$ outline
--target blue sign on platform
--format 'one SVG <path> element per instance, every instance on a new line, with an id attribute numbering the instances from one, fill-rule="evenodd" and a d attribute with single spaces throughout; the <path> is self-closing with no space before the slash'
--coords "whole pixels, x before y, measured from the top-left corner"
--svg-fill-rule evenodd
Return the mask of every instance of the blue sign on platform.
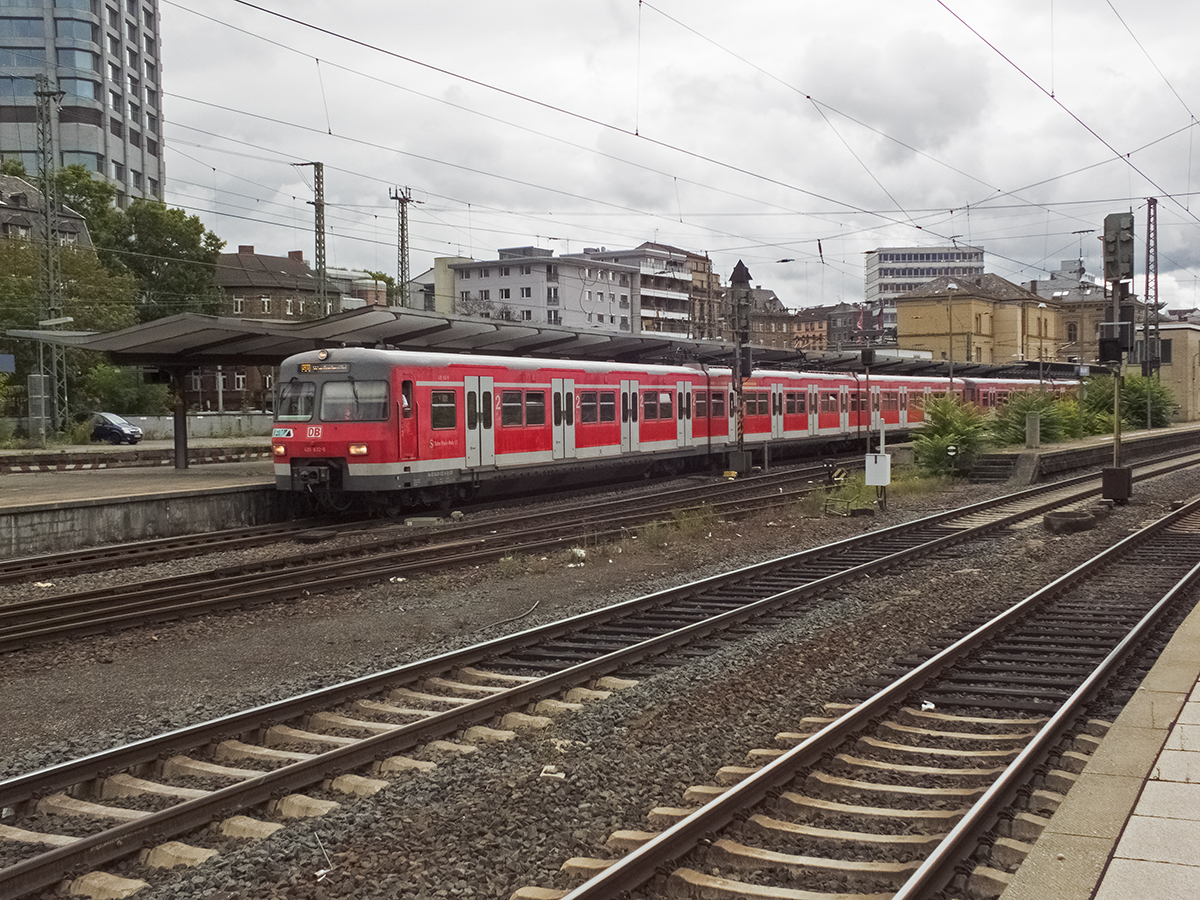
<path id="1" fill-rule="evenodd" d="M 15 357 L 11 354 L 0 354 L 0 373 L 15 373 Z"/>

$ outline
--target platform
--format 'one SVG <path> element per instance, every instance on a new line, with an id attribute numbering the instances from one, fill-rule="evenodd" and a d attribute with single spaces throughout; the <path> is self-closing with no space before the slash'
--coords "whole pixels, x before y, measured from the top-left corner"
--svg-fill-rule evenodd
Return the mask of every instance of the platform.
<path id="1" fill-rule="evenodd" d="M 0 556 L 19 557 L 86 546 L 157 538 L 278 521 L 290 517 L 292 510 L 274 486 L 273 465 L 265 439 L 216 439 L 192 442 L 191 453 L 196 461 L 184 470 L 158 461 L 172 446 L 170 441 L 143 442 L 135 447 L 84 446 L 41 452 L 24 450 L 0 452 Z"/>
<path id="2" fill-rule="evenodd" d="M 1200 897 L 1200 607 L 1182 624 L 1129 704 L 1124 708 L 1003 894 L 1001 900 L 1147 900 Z"/>

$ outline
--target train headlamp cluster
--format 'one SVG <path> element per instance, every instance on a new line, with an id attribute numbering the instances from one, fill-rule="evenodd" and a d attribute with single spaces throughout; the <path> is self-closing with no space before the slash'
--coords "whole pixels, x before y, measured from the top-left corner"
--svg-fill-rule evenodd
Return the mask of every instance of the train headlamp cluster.
<path id="1" fill-rule="evenodd" d="M 368 454 L 368 445 L 365 443 L 353 443 L 349 445 L 348 450 L 349 455 L 354 456 L 364 456 Z"/>
<path id="2" fill-rule="evenodd" d="M 285 456 L 287 452 L 286 446 L 282 444 L 273 444 L 273 452 L 275 456 Z"/>

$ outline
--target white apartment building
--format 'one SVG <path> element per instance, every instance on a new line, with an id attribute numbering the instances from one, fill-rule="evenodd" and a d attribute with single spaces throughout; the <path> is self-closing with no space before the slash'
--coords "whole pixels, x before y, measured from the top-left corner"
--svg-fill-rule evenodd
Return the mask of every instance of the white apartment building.
<path id="1" fill-rule="evenodd" d="M 639 270 L 634 266 L 574 256 L 554 257 L 553 251 L 535 247 L 500 249 L 495 260 L 450 263 L 448 267 L 454 274 L 454 313 L 492 318 L 507 321 L 560 326 L 581 331 L 592 329 L 629 334 L 638 332 Z"/>

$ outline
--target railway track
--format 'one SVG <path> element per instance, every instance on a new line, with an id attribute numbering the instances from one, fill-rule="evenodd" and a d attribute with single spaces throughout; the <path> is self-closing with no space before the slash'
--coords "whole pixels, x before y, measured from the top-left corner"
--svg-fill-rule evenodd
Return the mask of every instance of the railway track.
<path id="1" fill-rule="evenodd" d="M 803 723 L 809 727 L 778 736 L 791 749 L 758 751 L 751 756 L 765 766 L 724 769 L 724 783 L 690 788 L 684 808 L 654 810 L 651 821 L 667 827 L 657 833 L 619 833 L 609 844 L 635 849 L 622 859 L 572 859 L 563 867 L 582 875 L 600 872 L 572 891 L 528 891 L 517 896 L 598 900 L 638 889 L 648 896 L 745 898 L 823 897 L 908 900 L 934 896 L 996 896 L 1073 780 L 1083 761 L 1068 739 L 1104 724 L 1086 722 L 1088 705 L 1176 603 L 1193 603 L 1200 577 L 1200 499 L 1135 534 L 1022 601 L 844 713 Z"/>
<path id="2" fill-rule="evenodd" d="M 637 496 L 579 503 L 460 525 L 444 525 L 432 530 L 368 524 L 359 543 L 328 550 L 310 549 L 302 553 L 214 569 L 199 575 L 193 573 L 0 605 L 0 653 L 55 640 L 103 633 L 294 598 L 301 595 L 453 566 L 492 561 L 508 554 L 542 552 L 578 541 L 586 543 L 616 539 L 640 524 L 699 511 L 731 516 L 743 511 L 793 503 L 817 488 L 812 479 L 824 476 L 824 467 L 809 467 L 725 482 L 713 482 L 657 492 L 653 497 Z M 334 530 L 299 527 L 251 533 L 247 540 L 256 543 L 304 535 L 333 537 Z M 231 544 L 243 532 L 230 532 Z M 154 547 L 155 559 L 167 552 Z"/>
<path id="3" fill-rule="evenodd" d="M 396 524 L 376 519 L 344 520 L 318 518 L 174 537 L 82 548 L 35 556 L 0 560 L 0 584 L 44 580 L 111 569 L 126 568 L 210 553 L 227 552 L 304 538 L 306 534 L 335 532 L 395 532 Z M 828 468 L 822 465 L 782 469 L 775 473 L 749 477 L 727 485 L 718 483 L 703 489 L 692 487 L 659 492 L 661 497 L 683 503 L 714 491 L 734 497 L 740 495 L 751 497 L 770 494 L 773 487 L 783 487 L 792 497 L 797 489 L 790 486 L 825 479 Z M 561 505 L 564 512 L 612 508 L 645 502 L 643 497 L 598 501 L 591 499 Z M 854 460 L 838 460 L 837 465 L 850 469 L 862 469 L 861 457 Z M 474 509 L 485 510 L 498 504 L 475 504 Z M 462 526 L 464 533 L 486 526 Z"/>
<path id="4" fill-rule="evenodd" d="M 0 605 L 0 654 L 58 640 L 107 633 L 219 612 L 296 599 L 302 596 L 419 574 L 437 569 L 490 562 L 517 553 L 530 554 L 605 543 L 625 537 L 629 530 L 664 517 L 687 515 L 688 510 L 727 516 L 795 502 L 811 491 L 814 470 L 798 470 L 777 476 L 763 475 L 728 483 L 718 482 L 661 492 L 652 497 L 624 498 L 569 506 L 417 534 L 410 529 L 332 550 L 320 550 L 195 573 Z M 1083 500 L 1099 492 L 1099 478 L 1087 475 L 1013 494 L 1002 500 L 1028 515 Z M 991 501 L 948 515 L 963 517 L 958 525 L 945 524 L 952 532 L 978 523 L 989 527 L 1000 501 Z M 1137 467 L 1137 478 L 1154 477 L 1200 458 L 1175 455 Z M 894 530 L 876 532 L 881 541 Z"/>
<path id="5" fill-rule="evenodd" d="M 647 597 L 410 665 L 0 783 L 0 822 L 21 831 L 31 850 L 0 871 L 0 896 L 22 896 L 60 880 L 67 873 L 104 864 L 218 821 L 237 819 L 230 812 L 248 810 L 279 817 L 311 815 L 324 807 L 306 794 L 326 783 L 333 792 L 368 793 L 383 787 L 390 774 L 429 765 L 429 756 L 463 750 L 452 738 L 499 739 L 508 731 L 543 726 L 557 713 L 593 695 L 587 690 L 618 688 L 622 683 L 602 680 L 617 673 L 629 678 L 649 667 L 676 664 L 707 650 L 745 623 L 803 615 L 810 601 L 838 583 L 882 570 L 985 533 L 1076 497 L 1077 493 L 1014 499 L 1004 512 L 973 506 L 962 515 L 945 514 Z M 54 822 L 95 820 L 80 834 L 52 832 Z M 208 780 L 209 788 L 180 787 L 192 779 Z M 147 810 L 145 797 L 157 798 Z"/>

